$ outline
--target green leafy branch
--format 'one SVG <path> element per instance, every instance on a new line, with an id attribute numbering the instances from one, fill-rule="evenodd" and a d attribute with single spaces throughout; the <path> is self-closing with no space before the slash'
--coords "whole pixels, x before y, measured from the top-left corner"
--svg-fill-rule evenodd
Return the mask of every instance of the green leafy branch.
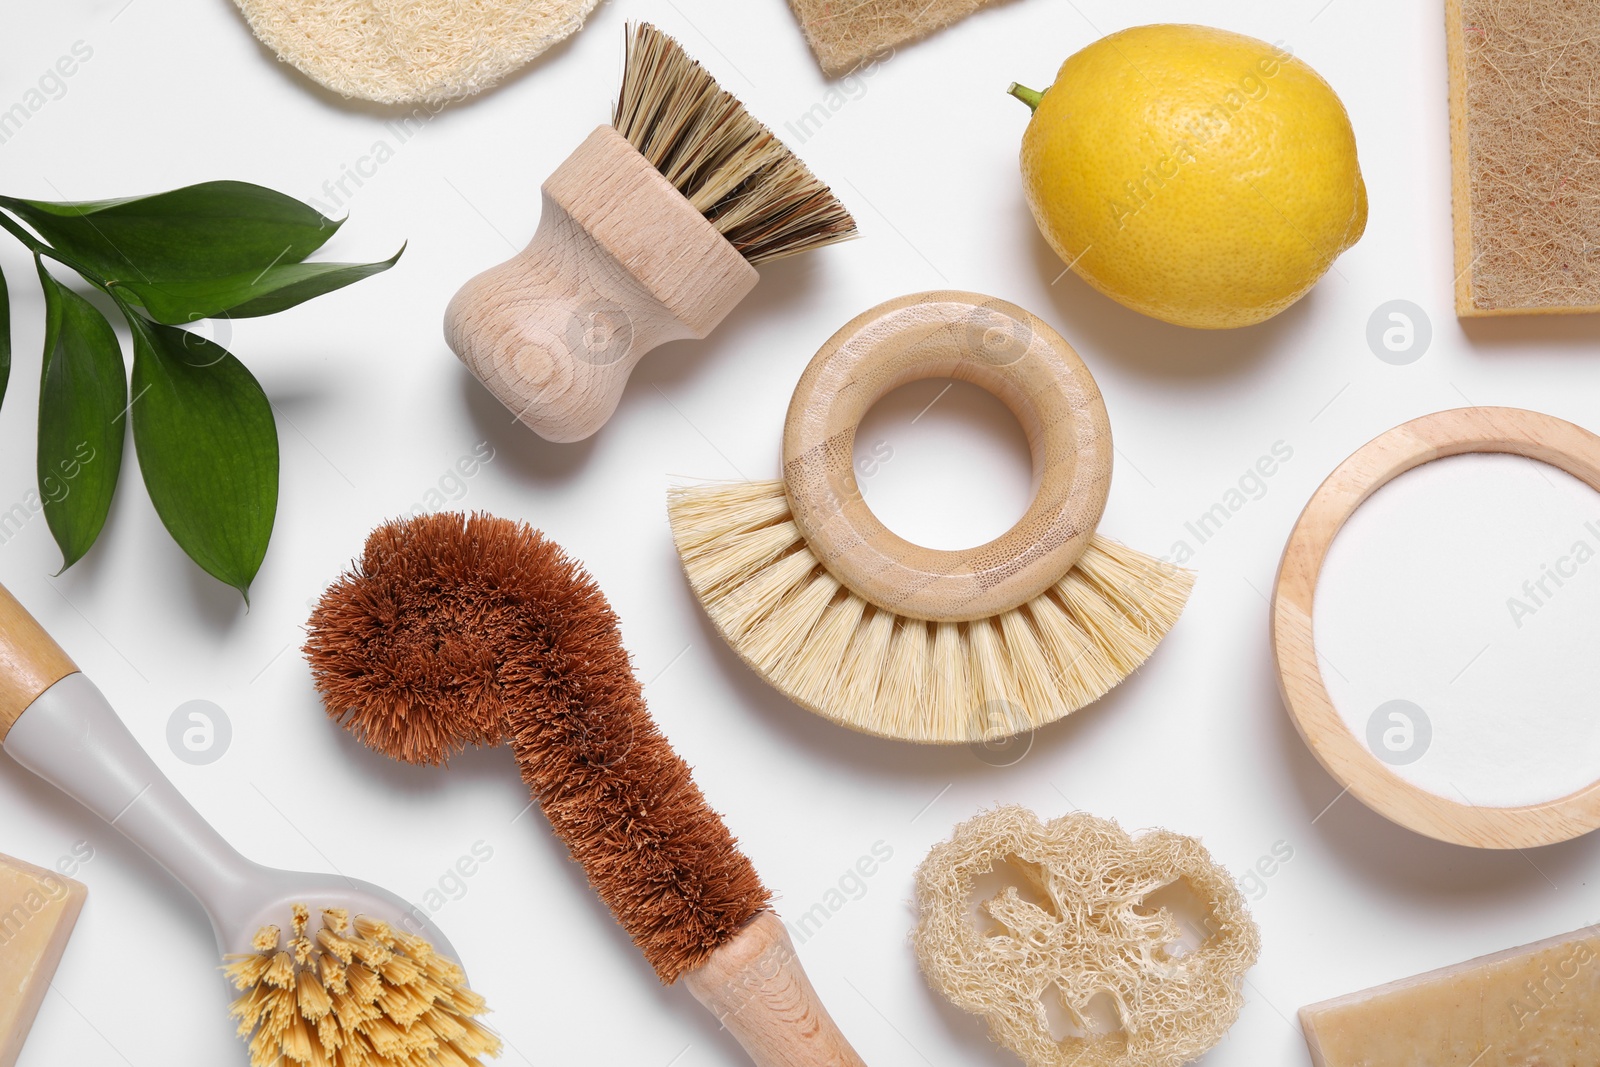
<path id="1" fill-rule="evenodd" d="M 270 403 L 253 375 L 222 346 L 182 326 L 213 318 L 243 318 L 270 315 L 386 270 L 400 258 L 365 264 L 306 262 L 342 225 L 283 193 L 245 183 L 226 181 L 200 184 L 157 195 L 95 202 L 57 203 L 0 197 L 0 226 L 32 251 L 46 306 L 36 461 L 44 513 L 67 569 L 92 547 L 105 524 L 120 470 L 126 423 L 131 423 L 140 469 L 152 503 L 175 542 L 204 570 L 245 595 L 264 558 L 276 514 L 279 470 L 278 436 Z M 112 300 L 132 331 L 132 400 L 122 350 L 111 324 L 96 306 L 55 279 L 45 260 L 69 269 Z M 4 399 L 12 361 L 9 296 L 0 273 L 0 404 Z"/>

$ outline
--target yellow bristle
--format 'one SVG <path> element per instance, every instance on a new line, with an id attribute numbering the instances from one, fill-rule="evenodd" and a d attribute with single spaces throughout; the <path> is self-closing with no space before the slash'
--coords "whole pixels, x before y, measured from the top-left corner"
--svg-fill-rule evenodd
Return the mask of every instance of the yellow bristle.
<path id="1" fill-rule="evenodd" d="M 351 994 L 358 1003 L 369 1004 L 374 1003 L 381 992 L 381 986 L 378 976 L 366 966 L 357 963 L 349 966 L 346 971 L 347 983 Z"/>
<path id="2" fill-rule="evenodd" d="M 291 987 L 294 981 L 295 967 L 293 959 L 289 952 L 280 950 L 273 955 L 270 965 L 266 969 L 262 977 L 264 983 L 277 989 L 287 989 Z"/>
<path id="3" fill-rule="evenodd" d="M 293 1020 L 283 1033 L 281 1041 L 281 1049 L 284 1056 L 294 1063 L 305 1064 L 310 1062 L 314 1051 L 320 1051 L 320 1044 L 313 1039 L 312 1031 L 304 1017 L 297 1013 Z"/>
<path id="4" fill-rule="evenodd" d="M 355 947 L 354 943 L 325 927 L 317 933 L 317 941 L 320 948 L 325 952 L 335 957 L 343 963 L 348 964 L 355 958 Z"/>
<path id="5" fill-rule="evenodd" d="M 313 970 L 308 968 L 300 971 L 297 977 L 296 991 L 300 1012 L 305 1018 L 314 1023 L 318 1022 L 332 1010 L 332 1002 L 329 994 Z"/>
<path id="6" fill-rule="evenodd" d="M 438 955 L 425 940 L 361 915 L 352 923 L 340 908 L 323 912 L 323 925 L 314 939 L 306 934 L 310 911 L 296 906 L 292 928 L 297 932 L 287 949 L 277 949 L 280 933 L 263 929 L 252 943 L 266 947 L 251 956 L 227 957 L 223 970 L 244 992 L 229 1009 L 240 1022 L 238 1034 L 249 1039 L 251 1067 L 481 1067 L 478 1055 L 498 1053 L 499 1042 L 472 1018 L 485 1010 L 484 999 L 466 987 L 460 967 Z M 361 962 L 341 963 L 338 952 Z M 339 929 L 351 933 L 349 939 L 338 936 Z"/>

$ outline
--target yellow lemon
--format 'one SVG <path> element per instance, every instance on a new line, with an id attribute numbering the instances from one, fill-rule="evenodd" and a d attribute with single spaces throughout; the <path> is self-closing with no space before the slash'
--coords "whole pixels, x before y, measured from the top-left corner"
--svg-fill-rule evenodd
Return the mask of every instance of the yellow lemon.
<path id="1" fill-rule="evenodd" d="M 1057 254 L 1091 285 L 1130 308 L 1169 322 L 1201 328 L 1235 328 L 1268 319 L 1299 299 L 1366 228 L 1367 200 L 1349 116 L 1332 88 L 1311 68 L 1279 47 L 1240 34 L 1192 25 L 1153 25 L 1129 29 L 1101 39 L 1065 60 L 1052 87 L 1042 94 L 1016 85 L 1010 91 L 1035 109 L 1022 146 L 1021 163 L 1026 192 L 1035 220 Z"/>

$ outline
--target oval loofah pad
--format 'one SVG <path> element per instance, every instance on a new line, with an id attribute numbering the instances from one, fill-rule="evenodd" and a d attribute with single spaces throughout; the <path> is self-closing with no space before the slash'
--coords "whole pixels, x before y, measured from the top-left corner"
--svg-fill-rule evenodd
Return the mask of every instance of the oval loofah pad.
<path id="1" fill-rule="evenodd" d="M 436 103 L 469 96 L 492 86 L 554 44 L 578 30 L 599 0 L 234 0 L 258 37 L 281 57 L 315 81 L 343 95 L 384 103 Z"/>
<path id="2" fill-rule="evenodd" d="M 928 983 L 956 1005 L 988 1020 L 992 1038 L 1034 1067 L 1179 1067 L 1215 1045 L 1236 1020 L 1243 1003 L 1239 984 L 1259 953 L 1259 934 L 1233 879 L 1195 839 L 1156 829 L 1132 838 L 1114 822 L 1075 812 L 1044 824 L 1024 807 L 1004 807 L 975 816 L 933 849 L 916 872 L 917 928 L 912 939 Z M 1182 935 L 1177 915 L 1145 900 L 1153 892 L 1180 881 L 1210 910 L 1199 946 L 1186 953 L 1175 947 Z M 1024 885 L 1011 885 L 971 908 L 976 881 L 998 869 L 1010 869 Z M 1122 1029 L 1100 1034 L 1090 1020 L 1096 997 L 1109 997 L 1119 1016 Z M 1079 1035 L 1052 1037 L 1047 1000 L 1067 1018 Z"/>

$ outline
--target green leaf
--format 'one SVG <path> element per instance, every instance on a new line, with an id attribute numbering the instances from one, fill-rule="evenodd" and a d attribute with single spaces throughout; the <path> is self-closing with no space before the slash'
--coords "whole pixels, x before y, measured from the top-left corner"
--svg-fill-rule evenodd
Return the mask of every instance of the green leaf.
<path id="1" fill-rule="evenodd" d="M 11 364 L 11 342 L 9 296 L 3 271 L 0 271 L 0 405 L 2 407 L 10 374 Z"/>
<path id="2" fill-rule="evenodd" d="M 57 203 L 0 197 L 0 203 L 18 214 L 49 242 L 106 271 L 107 280 L 124 281 L 145 272 L 153 277 L 208 277 L 263 270 L 275 262 L 298 262 L 323 245 L 341 225 L 295 199 L 263 187 L 236 181 L 219 181 L 190 186 L 155 195 L 91 202 Z"/>
<path id="3" fill-rule="evenodd" d="M 194 333 L 155 323 L 128 309 L 134 344 L 132 424 L 137 455 L 152 503 L 174 539 L 201 568 L 245 595 L 263 560 L 274 523 L 278 492 L 279 452 L 273 413 L 266 395 L 250 372 L 224 348 Z"/>
<path id="4" fill-rule="evenodd" d="M 119 474 L 126 430 L 123 420 L 127 402 L 127 377 L 120 346 L 111 325 L 97 308 L 73 291 L 60 286 L 36 260 L 46 303 L 46 329 L 41 378 L 36 469 L 46 522 L 63 555 L 62 571 L 72 566 L 93 546 L 106 521 Z"/>
<path id="5" fill-rule="evenodd" d="M 375 264 L 301 264 L 304 259 L 323 245 L 341 225 L 291 197 L 248 183 L 224 181 L 201 184 L 151 196 L 84 203 L 55 203 L 0 197 L 0 205 L 12 210 L 61 251 L 140 304 L 159 322 L 181 324 L 226 313 L 238 318 L 275 312 L 387 269 L 395 259 Z"/>
<path id="6" fill-rule="evenodd" d="M 404 249 L 389 260 L 367 264 L 329 263 L 287 263 L 251 273 L 213 279 L 196 279 L 180 286 L 169 283 L 150 285 L 137 282 L 121 283 L 135 294 L 153 319 L 166 324 L 180 324 L 221 315 L 236 319 L 273 314 L 389 269 L 397 262 Z"/>

